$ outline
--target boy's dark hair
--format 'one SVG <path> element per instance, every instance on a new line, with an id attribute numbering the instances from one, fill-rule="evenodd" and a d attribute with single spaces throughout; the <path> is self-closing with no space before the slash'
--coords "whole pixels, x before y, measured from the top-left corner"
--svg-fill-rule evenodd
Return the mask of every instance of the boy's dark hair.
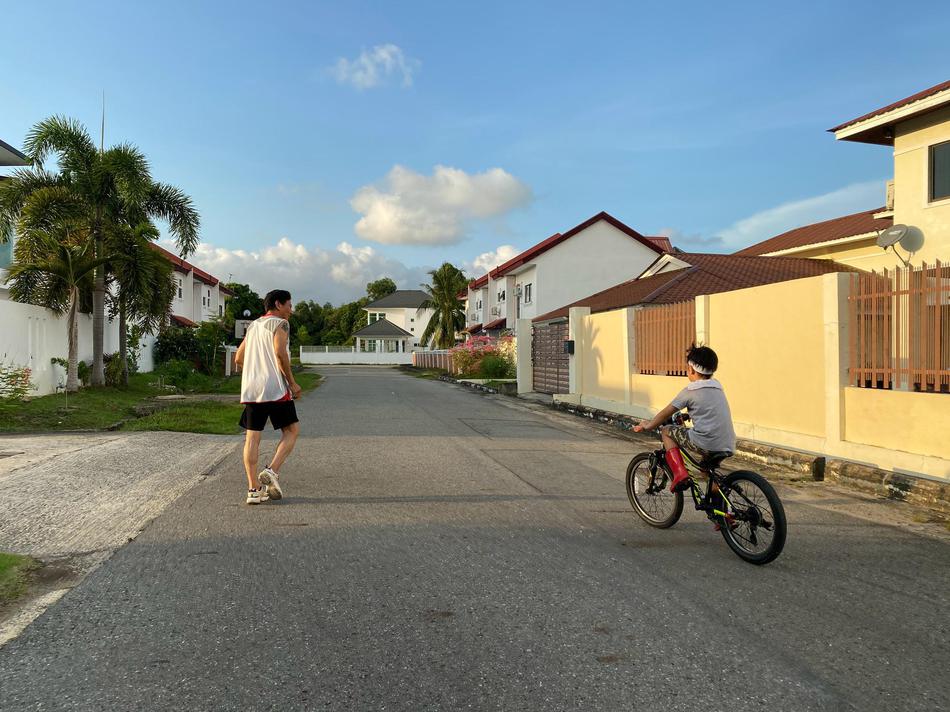
<path id="1" fill-rule="evenodd" d="M 711 378 L 712 374 L 718 369 L 718 358 L 715 352 L 707 346 L 692 344 L 687 353 L 687 361 L 691 362 L 705 370 L 710 372 L 707 374 L 699 374 L 704 378 Z"/>
<path id="2" fill-rule="evenodd" d="M 279 290 L 273 290 L 267 293 L 264 298 L 264 305 L 265 311 L 271 311 L 278 303 L 283 304 L 291 299 L 291 295 L 289 291 L 277 289 Z"/>

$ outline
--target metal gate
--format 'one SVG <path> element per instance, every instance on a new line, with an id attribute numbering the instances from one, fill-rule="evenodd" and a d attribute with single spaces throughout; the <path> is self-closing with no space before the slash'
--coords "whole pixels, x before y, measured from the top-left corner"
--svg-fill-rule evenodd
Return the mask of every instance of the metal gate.
<path id="1" fill-rule="evenodd" d="M 569 337 L 569 324 L 565 322 L 533 326 L 532 336 L 533 387 L 535 391 L 545 393 L 569 393 L 569 355 L 564 352 L 564 343 Z"/>

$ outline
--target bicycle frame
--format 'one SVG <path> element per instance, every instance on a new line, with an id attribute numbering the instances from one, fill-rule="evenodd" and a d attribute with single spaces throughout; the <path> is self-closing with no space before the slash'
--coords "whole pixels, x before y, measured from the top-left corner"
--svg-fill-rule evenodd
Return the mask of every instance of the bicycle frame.
<path id="1" fill-rule="evenodd" d="M 700 463 L 686 450 L 682 448 L 680 450 L 690 476 L 689 489 L 696 511 L 703 511 L 716 516 L 725 517 L 728 513 L 711 506 L 710 500 L 713 484 L 718 487 L 723 478 L 716 469 L 706 470 L 702 468 Z M 705 492 L 703 492 L 696 479 L 700 475 L 706 478 L 707 482 Z M 665 458 L 665 448 L 654 452 L 658 462 L 663 462 Z M 728 510 L 733 508 L 731 504 L 720 488 L 719 493 Z"/>

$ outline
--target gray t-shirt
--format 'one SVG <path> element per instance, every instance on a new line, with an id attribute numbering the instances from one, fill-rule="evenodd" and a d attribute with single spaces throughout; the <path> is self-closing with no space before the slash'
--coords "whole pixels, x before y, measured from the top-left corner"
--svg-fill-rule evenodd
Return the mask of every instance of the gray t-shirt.
<path id="1" fill-rule="evenodd" d="M 729 451 L 734 453 L 736 436 L 733 427 L 730 409 L 721 385 L 716 379 L 701 379 L 690 383 L 672 400 L 672 405 L 678 409 L 687 408 L 694 427 L 689 431 L 690 441 L 697 447 L 707 451 Z"/>

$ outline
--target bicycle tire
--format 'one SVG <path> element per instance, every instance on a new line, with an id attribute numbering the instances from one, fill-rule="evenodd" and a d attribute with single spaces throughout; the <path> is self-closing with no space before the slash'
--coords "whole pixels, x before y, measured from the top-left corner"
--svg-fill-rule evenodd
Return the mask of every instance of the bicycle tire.
<path id="1" fill-rule="evenodd" d="M 737 556 L 750 563 L 757 565 L 767 564 L 779 556 L 784 547 L 787 533 L 787 521 L 782 503 L 773 486 L 760 474 L 750 471 L 736 471 L 728 475 L 720 486 L 731 506 L 731 511 L 736 514 L 736 523 L 731 527 L 720 517 L 720 531 L 727 544 Z M 760 551 L 750 550 L 749 544 L 757 543 L 759 529 L 771 532 L 771 541 Z M 752 498 L 752 486 L 760 491 L 769 507 L 770 514 L 763 512 L 761 507 Z M 751 519 L 744 518 L 745 513 L 751 515 Z M 743 481 L 748 487 L 742 487 Z M 761 524 L 756 524 L 761 519 Z"/>
<path id="2" fill-rule="evenodd" d="M 648 494 L 642 489 L 638 492 L 636 476 L 641 469 L 645 471 L 648 480 L 650 476 L 650 461 L 651 453 L 640 453 L 632 459 L 627 468 L 626 477 L 626 487 L 629 501 L 635 512 L 648 524 L 656 528 L 664 529 L 673 526 L 679 519 L 682 513 L 684 500 L 682 491 L 671 493 L 665 483 L 673 480 L 667 470 L 665 462 L 658 463 L 658 469 L 662 467 L 666 477 L 663 487 L 658 493 Z M 665 501 L 671 505 L 666 516 L 656 516 L 662 514 L 664 510 L 657 511 L 654 505 L 659 504 Z"/>

